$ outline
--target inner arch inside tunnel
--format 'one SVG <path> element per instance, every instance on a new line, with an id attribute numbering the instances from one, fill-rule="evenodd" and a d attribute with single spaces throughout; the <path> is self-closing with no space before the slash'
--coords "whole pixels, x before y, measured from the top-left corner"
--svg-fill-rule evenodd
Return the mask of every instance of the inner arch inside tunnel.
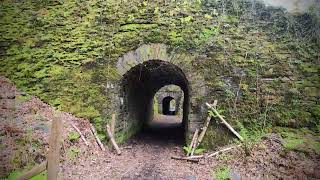
<path id="1" fill-rule="evenodd" d="M 132 67 L 132 68 L 123 75 L 121 82 L 121 92 L 123 100 L 123 104 L 121 108 L 121 113 L 124 117 L 120 117 L 126 120 L 129 127 L 126 127 L 136 131 L 135 133 L 148 125 L 149 122 L 153 120 L 153 107 L 154 97 L 157 91 L 163 87 L 169 85 L 175 85 L 180 87 L 183 92 L 183 113 L 181 126 L 185 134 L 188 127 L 189 99 L 189 83 L 184 73 L 178 66 L 166 61 L 158 60 L 149 60 Z"/>
<path id="2" fill-rule="evenodd" d="M 168 96 L 164 98 L 163 97 L 162 106 L 163 106 L 162 109 L 162 114 L 167 115 L 176 115 L 176 110 L 175 105 L 174 103 L 174 107 L 173 106 L 173 102 L 175 102 L 175 99 L 173 97 L 169 96 Z M 174 108 L 175 109 L 171 109 L 173 108 Z"/>

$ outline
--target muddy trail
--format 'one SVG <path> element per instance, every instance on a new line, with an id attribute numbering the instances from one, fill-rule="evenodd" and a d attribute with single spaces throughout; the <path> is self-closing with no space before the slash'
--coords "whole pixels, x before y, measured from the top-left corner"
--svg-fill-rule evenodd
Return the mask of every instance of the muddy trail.
<path id="1" fill-rule="evenodd" d="M 320 157 L 312 152 L 306 153 L 295 151 L 285 151 L 285 140 L 280 133 L 271 133 L 267 135 L 258 143 L 252 147 L 250 154 L 246 155 L 244 148 L 240 147 L 211 158 L 202 159 L 197 163 L 171 159 L 172 156 L 184 156 L 183 147 L 185 145 L 183 128 L 181 126 L 181 120 L 175 116 L 157 116 L 148 127 L 124 144 L 119 145 L 122 152 L 121 156 L 116 155 L 112 147 L 108 146 L 106 151 L 101 151 L 90 131 L 88 120 L 75 117 L 68 113 L 60 112 L 37 98 L 17 90 L 14 85 L 4 77 L 0 77 L 0 140 L 1 144 L 0 159 L 0 178 L 6 178 L 13 172 L 27 170 L 45 160 L 48 150 L 48 141 L 52 119 L 61 118 L 64 126 L 59 175 L 60 179 L 189 179 L 216 179 L 219 170 L 228 168 L 231 179 L 320 179 Z M 71 124 L 77 125 L 90 144 L 87 147 L 81 139 L 74 141 L 70 140 L 70 134 L 76 133 Z M 320 141 L 318 136 L 305 134 L 310 138 Z"/>

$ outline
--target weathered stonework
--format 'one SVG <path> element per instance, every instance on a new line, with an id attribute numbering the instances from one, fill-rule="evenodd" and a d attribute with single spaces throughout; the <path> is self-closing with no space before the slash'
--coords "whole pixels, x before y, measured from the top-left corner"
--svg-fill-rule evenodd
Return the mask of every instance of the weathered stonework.
<path id="1" fill-rule="evenodd" d="M 166 85 L 176 85 L 180 87 L 183 92 L 184 97 L 183 108 L 183 122 L 185 129 L 185 133 L 187 140 L 195 130 L 201 126 L 206 114 L 206 111 L 203 106 L 204 102 L 200 100 L 206 98 L 206 89 L 205 89 L 203 77 L 192 71 L 192 67 L 190 63 L 194 56 L 187 54 L 182 54 L 174 53 L 173 51 L 169 52 L 167 46 L 163 44 L 146 44 L 148 45 L 143 45 L 134 51 L 131 51 L 119 58 L 117 65 L 118 73 L 123 76 L 119 83 L 119 101 L 123 100 L 123 104 L 119 103 L 118 112 L 118 119 L 122 119 L 118 124 L 118 130 L 119 134 L 127 134 L 125 138 L 129 137 L 137 131 L 148 121 L 152 120 L 153 108 L 153 99 L 157 91 Z M 170 96 L 172 96 L 179 102 L 182 95 L 171 93 Z M 158 100 L 160 103 L 164 97 L 170 94 L 163 94 Z"/>

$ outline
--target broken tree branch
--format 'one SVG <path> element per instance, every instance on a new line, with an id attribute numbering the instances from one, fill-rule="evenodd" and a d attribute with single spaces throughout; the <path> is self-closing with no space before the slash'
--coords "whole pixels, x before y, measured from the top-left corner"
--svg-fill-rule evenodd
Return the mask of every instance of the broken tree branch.
<path id="1" fill-rule="evenodd" d="M 93 125 L 90 123 L 90 128 L 98 144 L 102 151 L 105 151 L 105 149 L 98 136 L 97 135 L 96 131 Z"/>
<path id="2" fill-rule="evenodd" d="M 79 133 L 80 137 L 84 142 L 88 147 L 89 145 L 89 143 L 88 143 L 83 135 L 79 129 L 72 123 L 71 122 L 71 126 Z"/>
<path id="3" fill-rule="evenodd" d="M 219 118 L 222 122 L 224 124 L 225 124 L 228 129 L 242 141 L 243 141 L 243 137 L 237 132 L 234 130 L 230 124 L 226 122 L 226 121 L 219 113 L 216 109 L 217 108 L 212 107 L 210 104 L 206 103 L 206 104 L 208 107 L 209 108 L 213 110 L 214 112 Z"/>
<path id="4" fill-rule="evenodd" d="M 26 172 L 17 179 L 19 180 L 28 180 L 37 175 L 46 170 L 47 166 L 47 161 L 42 162 L 40 165 L 39 165 Z"/>
<path id="5" fill-rule="evenodd" d="M 230 147 L 220 150 L 208 155 L 207 157 L 209 158 L 217 155 L 223 152 L 228 151 L 235 148 L 242 146 L 240 145 L 236 145 L 238 146 L 234 146 Z"/>
<path id="6" fill-rule="evenodd" d="M 107 133 L 110 139 L 113 146 L 117 152 L 118 155 L 122 154 L 121 153 L 121 152 L 114 138 L 109 125 L 107 123 Z"/>

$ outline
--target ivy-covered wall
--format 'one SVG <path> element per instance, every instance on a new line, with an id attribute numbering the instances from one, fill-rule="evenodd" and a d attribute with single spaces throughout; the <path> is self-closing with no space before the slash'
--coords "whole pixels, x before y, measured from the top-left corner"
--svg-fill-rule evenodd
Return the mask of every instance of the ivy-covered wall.
<path id="1" fill-rule="evenodd" d="M 105 126 L 114 110 L 112 96 L 106 87 L 108 83 L 117 83 L 121 77 L 116 68 L 117 59 L 129 51 L 133 50 L 143 44 L 152 43 L 162 43 L 167 45 L 171 51 L 191 54 L 194 58 L 190 60 L 190 68 L 205 78 L 205 85 L 210 92 L 207 98 L 199 97 L 199 101 L 211 101 L 219 98 L 219 107 L 224 110 L 224 114 L 235 126 L 238 121 L 248 125 L 254 122 L 263 124 L 270 123 L 283 126 L 319 128 L 320 121 L 319 88 L 319 68 L 320 36 L 319 30 L 320 18 L 318 6 L 304 14 L 289 14 L 282 9 L 267 7 L 260 3 L 241 0 L 207 1 L 203 0 L 189 1 L 170 1 L 116 0 L 94 0 L 90 1 L 74 0 L 30 1 L 32 0 L 16 1 L 5 0 L 0 2 L 0 73 L 14 81 L 20 89 L 39 97 L 44 101 L 63 111 L 70 112 L 79 117 L 89 118 L 96 126 L 102 138 Z"/>

